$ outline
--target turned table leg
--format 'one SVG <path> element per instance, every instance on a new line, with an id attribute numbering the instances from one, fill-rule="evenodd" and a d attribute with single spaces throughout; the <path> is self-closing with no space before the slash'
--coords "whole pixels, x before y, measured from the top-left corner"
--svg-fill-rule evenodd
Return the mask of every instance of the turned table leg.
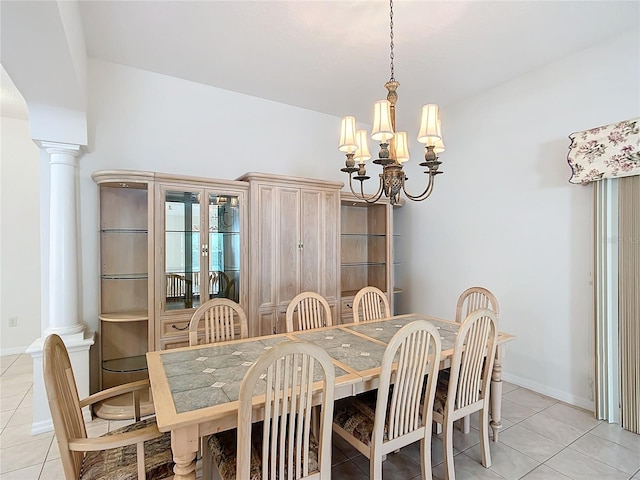
<path id="1" fill-rule="evenodd" d="M 196 480 L 196 475 L 195 471 L 196 467 L 196 456 L 199 444 L 198 429 L 198 425 L 191 425 L 189 426 L 174 430 L 171 434 L 171 446 L 173 454 L 173 458 L 175 463 L 174 470 L 174 480 Z"/>
<path id="2" fill-rule="evenodd" d="M 499 431 L 502 429 L 501 418 L 502 392 L 502 359 L 504 356 L 504 345 L 498 345 L 496 351 L 491 380 L 490 404 L 491 408 L 491 419 L 490 424 L 493 431 L 493 441 L 498 442 Z"/>

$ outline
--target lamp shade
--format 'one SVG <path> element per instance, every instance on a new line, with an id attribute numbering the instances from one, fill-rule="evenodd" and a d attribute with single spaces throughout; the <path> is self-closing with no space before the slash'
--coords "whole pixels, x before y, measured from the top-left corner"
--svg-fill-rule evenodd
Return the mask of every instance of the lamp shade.
<path id="1" fill-rule="evenodd" d="M 371 158 L 371 155 L 369 151 L 368 145 L 367 130 L 357 130 L 356 135 L 356 142 L 358 147 L 355 154 L 354 159 L 357 162 L 362 164 L 363 163 Z"/>
<path id="2" fill-rule="evenodd" d="M 417 138 L 419 142 L 427 144 L 430 140 L 434 141 L 442 137 L 441 136 L 439 120 L 438 106 L 434 104 L 428 104 L 423 106 L 420 131 Z"/>
<path id="3" fill-rule="evenodd" d="M 396 161 L 401 164 L 408 161 L 410 157 L 408 148 L 407 133 L 405 132 L 397 132 L 395 136 L 395 147 Z"/>
<path id="4" fill-rule="evenodd" d="M 441 122 L 439 118 L 437 120 L 438 128 L 439 133 L 440 131 L 440 138 L 430 137 L 428 139 L 425 143 L 426 146 L 434 146 L 434 151 L 436 154 L 441 153 L 445 151 L 445 147 L 442 135 Z"/>
<path id="5" fill-rule="evenodd" d="M 350 153 L 355 152 L 358 147 L 355 136 L 356 130 L 356 121 L 355 117 L 351 116 L 345 116 L 342 120 L 339 150 L 343 152 Z"/>
<path id="6" fill-rule="evenodd" d="M 391 122 L 390 105 L 389 101 L 385 100 L 380 100 L 375 103 L 374 108 L 374 119 L 372 131 L 372 138 L 383 143 L 392 138 L 394 134 Z"/>

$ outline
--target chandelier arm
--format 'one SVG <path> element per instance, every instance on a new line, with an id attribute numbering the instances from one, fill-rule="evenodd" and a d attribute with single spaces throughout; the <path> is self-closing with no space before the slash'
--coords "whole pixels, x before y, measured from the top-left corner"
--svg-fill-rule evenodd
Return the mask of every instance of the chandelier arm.
<path id="1" fill-rule="evenodd" d="M 359 194 L 354 190 L 352 180 L 352 175 L 350 172 L 349 177 L 349 186 L 352 193 L 357 199 L 362 200 L 368 203 L 374 203 L 379 200 L 383 192 L 383 182 L 381 177 L 380 182 L 378 190 L 373 196 L 367 197 L 364 193 L 363 184 L 362 180 L 360 187 L 361 193 Z"/>
<path id="2" fill-rule="evenodd" d="M 435 183 L 434 179 L 435 175 L 430 173 L 429 174 L 428 182 L 424 191 L 420 194 L 415 196 L 408 193 L 406 189 L 406 184 L 403 182 L 402 188 L 405 194 L 410 200 L 415 201 L 420 201 L 424 200 L 429 197 L 432 192 Z"/>

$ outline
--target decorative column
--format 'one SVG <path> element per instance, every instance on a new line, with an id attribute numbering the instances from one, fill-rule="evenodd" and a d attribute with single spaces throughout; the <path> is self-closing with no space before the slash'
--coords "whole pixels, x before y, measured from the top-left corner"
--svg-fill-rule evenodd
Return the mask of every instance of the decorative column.
<path id="1" fill-rule="evenodd" d="M 78 268 L 79 262 L 76 183 L 77 158 L 81 153 L 81 147 L 77 145 L 47 142 L 40 142 L 40 146 L 50 155 L 49 239 L 49 280 L 47 289 L 49 301 L 49 325 L 43 328 L 42 337 L 36 340 L 26 351 L 32 355 L 34 366 L 34 400 L 32 433 L 36 434 L 52 430 L 53 426 L 44 385 L 42 358 L 44 339 L 50 334 L 58 334 L 66 345 L 73 368 L 79 396 L 83 398 L 89 395 L 89 350 L 94 341 L 94 332 L 86 332 L 79 315 L 79 293 Z M 85 418 L 91 418 L 87 408 Z"/>

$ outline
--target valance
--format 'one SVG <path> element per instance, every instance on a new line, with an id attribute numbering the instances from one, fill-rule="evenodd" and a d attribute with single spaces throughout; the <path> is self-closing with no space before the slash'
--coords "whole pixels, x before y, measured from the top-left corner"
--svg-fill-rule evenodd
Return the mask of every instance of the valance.
<path id="1" fill-rule="evenodd" d="M 640 118 L 629 120 L 580 132 L 573 133 L 569 137 L 572 142 L 569 148 L 568 161 L 573 173 L 569 183 L 584 184 L 606 178 L 640 175 Z"/>

